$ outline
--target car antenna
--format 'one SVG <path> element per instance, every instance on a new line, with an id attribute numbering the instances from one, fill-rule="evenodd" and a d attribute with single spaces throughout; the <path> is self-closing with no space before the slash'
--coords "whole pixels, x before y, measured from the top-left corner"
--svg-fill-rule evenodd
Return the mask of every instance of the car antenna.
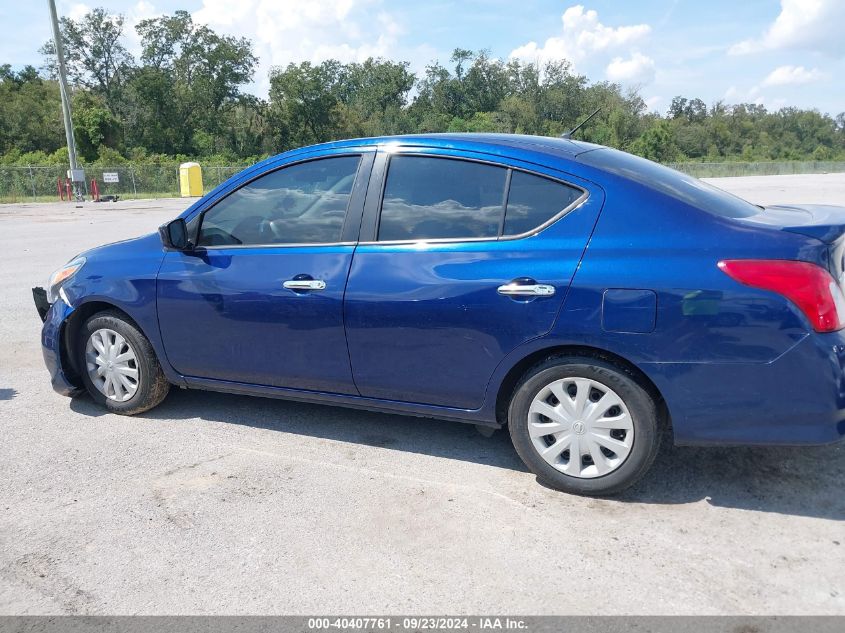
<path id="1" fill-rule="evenodd" d="M 601 111 L 602 107 L 603 106 L 599 106 L 585 119 L 580 123 L 570 130 L 560 135 L 560 139 L 561 138 L 569 140 L 575 132 L 583 126 L 592 119 L 595 115 Z"/>

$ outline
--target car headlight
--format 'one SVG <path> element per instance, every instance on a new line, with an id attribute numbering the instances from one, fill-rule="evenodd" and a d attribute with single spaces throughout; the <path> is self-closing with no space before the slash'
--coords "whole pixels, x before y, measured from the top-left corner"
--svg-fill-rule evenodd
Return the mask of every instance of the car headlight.
<path id="1" fill-rule="evenodd" d="M 86 260 L 84 257 L 77 257 L 55 272 L 51 275 L 47 285 L 47 299 L 50 304 L 55 303 L 60 297 L 59 292 L 63 284 L 75 274 L 85 264 Z"/>

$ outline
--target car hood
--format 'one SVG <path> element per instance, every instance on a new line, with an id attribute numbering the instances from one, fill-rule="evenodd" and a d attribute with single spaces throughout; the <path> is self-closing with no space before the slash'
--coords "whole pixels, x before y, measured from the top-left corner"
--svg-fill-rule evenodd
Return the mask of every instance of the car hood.
<path id="1" fill-rule="evenodd" d="M 118 241 L 98 246 L 78 254 L 77 257 L 83 256 L 87 259 L 104 257 L 123 256 L 130 254 L 137 254 L 143 252 L 158 251 L 162 251 L 162 247 L 160 238 L 157 232 L 137 237 Z"/>

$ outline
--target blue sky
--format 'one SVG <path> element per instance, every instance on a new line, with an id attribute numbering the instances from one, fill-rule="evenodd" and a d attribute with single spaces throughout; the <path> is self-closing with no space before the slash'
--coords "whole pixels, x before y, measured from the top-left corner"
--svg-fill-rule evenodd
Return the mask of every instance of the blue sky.
<path id="1" fill-rule="evenodd" d="M 129 50 L 138 50 L 131 25 L 141 19 L 184 8 L 218 31 L 252 38 L 261 65 L 248 91 L 266 96 L 269 67 L 306 60 L 317 61 L 331 57 L 353 62 L 373 55 L 406 60 L 419 72 L 434 58 L 446 62 L 453 48 L 487 49 L 494 57 L 534 60 L 569 58 L 577 70 L 595 81 L 607 79 L 638 88 L 651 108 L 664 113 L 674 95 L 702 98 L 706 102 L 758 102 L 771 109 L 793 105 L 835 114 L 845 110 L 845 39 L 840 32 L 845 22 L 845 0 L 601 0 L 577 2 L 542 0 L 389 1 L 383 0 L 113 0 L 99 2 L 58 0 L 59 14 L 77 16 L 96 5 L 127 16 Z M 0 63 L 41 65 L 38 48 L 50 36 L 47 3 L 42 0 L 22 4 L 3 1 L 0 11 L 5 36 L 0 40 Z"/>

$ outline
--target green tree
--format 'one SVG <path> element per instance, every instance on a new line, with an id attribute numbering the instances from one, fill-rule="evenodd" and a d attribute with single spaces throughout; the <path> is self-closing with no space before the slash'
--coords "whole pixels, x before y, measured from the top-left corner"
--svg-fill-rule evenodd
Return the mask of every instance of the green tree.
<path id="1" fill-rule="evenodd" d="M 338 122 L 333 115 L 340 103 L 340 62 L 328 61 L 315 66 L 308 62 L 298 64 L 289 64 L 285 69 L 275 68 L 271 71 L 269 96 L 271 105 L 271 115 L 278 140 L 282 147 L 287 148 L 330 140 L 339 136 Z"/>
<path id="2" fill-rule="evenodd" d="M 57 82 L 42 79 L 34 67 L 28 66 L 16 73 L 7 64 L 0 66 L 0 154 L 15 152 L 18 156 L 29 152 L 40 151 L 50 154 L 63 145 L 64 139 L 59 91 Z"/>
<path id="3" fill-rule="evenodd" d="M 111 15 L 103 8 L 95 8 L 77 21 L 66 17 L 61 18 L 60 27 L 69 80 L 76 85 L 90 90 L 102 96 L 106 106 L 114 115 L 121 111 L 123 88 L 127 76 L 133 68 L 134 61 L 122 42 L 124 31 L 124 15 Z M 57 76 L 57 61 L 54 41 L 50 40 L 42 46 L 41 51 L 46 57 L 46 68 L 52 79 Z"/>
<path id="4" fill-rule="evenodd" d="M 207 26 L 195 24 L 186 10 L 140 22 L 136 27 L 142 49 L 136 62 L 125 49 L 124 18 L 99 7 L 77 20 L 62 20 L 62 34 L 70 67 L 75 133 L 83 160 L 118 161 L 119 156 L 148 161 L 167 161 L 177 157 L 202 156 L 207 161 L 234 161 L 313 143 L 354 136 L 440 131 L 525 133 L 556 136 L 574 127 L 597 109 L 597 114 L 575 133 L 575 138 L 620 148 L 660 161 L 693 160 L 770 160 L 845 159 L 845 112 L 833 117 L 815 110 L 784 108 L 771 112 L 757 103 L 707 105 L 697 97 L 675 96 L 665 117 L 649 112 L 639 93 L 609 82 L 594 82 L 574 71 L 567 59 L 542 64 L 491 58 L 488 52 L 456 48 L 445 65 L 434 60 L 418 78 L 410 71 L 408 62 L 373 58 L 360 62 L 293 63 L 271 69 L 269 99 L 265 100 L 241 92 L 253 78 L 257 60 L 247 39 L 218 34 Z M 3 162 L 36 161 L 60 162 L 66 158 L 57 83 L 49 74 L 55 70 L 51 43 L 44 46 L 48 66 L 44 77 L 32 66 L 15 71 L 10 65 L 0 65 L 0 150 Z"/>
<path id="5" fill-rule="evenodd" d="M 121 134 L 122 130 L 118 120 L 107 107 L 102 97 L 91 92 L 78 91 L 74 96 L 73 107 L 74 134 L 78 150 L 82 158 L 87 161 L 93 161 L 99 156 L 101 147 L 117 148 L 122 145 Z"/>
<path id="6" fill-rule="evenodd" d="M 204 25 L 196 25 L 187 11 L 178 11 L 173 15 L 143 20 L 136 27 L 142 46 L 141 62 L 143 66 L 133 77 L 133 101 L 143 114 L 141 125 L 134 127 L 133 144 L 145 145 L 146 125 L 153 117 L 163 117 L 163 123 L 155 128 L 157 144 L 169 141 L 175 151 L 189 153 L 200 149 L 194 139 L 209 139 L 200 144 L 205 152 L 225 147 L 224 130 L 232 121 L 231 116 L 237 106 L 248 107 L 255 102 L 241 94 L 240 87 L 251 81 L 257 61 L 248 39 L 221 35 Z M 167 106 L 155 102 L 162 99 L 172 100 Z"/>
<path id="7" fill-rule="evenodd" d="M 672 162 L 679 158 L 677 146 L 675 142 L 671 125 L 666 120 L 658 119 L 643 134 L 632 143 L 631 150 L 642 157 L 659 162 Z"/>

